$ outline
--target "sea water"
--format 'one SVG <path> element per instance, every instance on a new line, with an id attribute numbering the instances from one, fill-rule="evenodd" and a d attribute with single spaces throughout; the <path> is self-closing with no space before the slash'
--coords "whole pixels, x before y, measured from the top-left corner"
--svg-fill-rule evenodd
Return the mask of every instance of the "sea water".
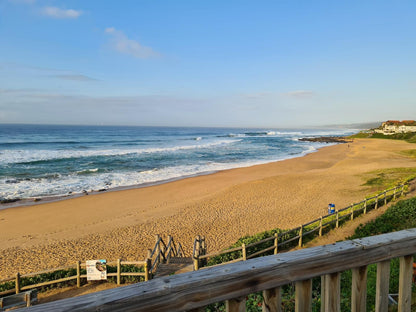
<path id="1" fill-rule="evenodd" d="M 85 126 L 19 125 L 10 125 L 2 124 L 0 128 L 0 200 L 6 200 L 58 196 L 123 187 L 146 185 L 150 183 L 159 183 L 188 176 L 211 173 L 216 171 L 267 163 L 304 155 L 316 150 L 326 144 L 298 141 L 303 137 L 353 134 L 352 130 L 342 130 L 266 129 L 210 128 Z"/>

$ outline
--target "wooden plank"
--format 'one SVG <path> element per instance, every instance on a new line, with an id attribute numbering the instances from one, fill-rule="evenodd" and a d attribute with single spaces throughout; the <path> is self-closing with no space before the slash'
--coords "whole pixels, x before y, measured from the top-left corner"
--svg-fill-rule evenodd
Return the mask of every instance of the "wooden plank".
<path id="1" fill-rule="evenodd" d="M 321 228 L 318 227 L 316 228 L 315 228 L 306 232 L 303 232 L 303 235 L 304 237 L 310 234 L 319 230 Z"/>
<path id="2" fill-rule="evenodd" d="M 337 297 L 330 306 L 336 306 L 332 311 L 336 311 L 338 296 L 334 296 L 329 290 L 334 290 L 339 294 L 337 280 L 338 272 L 398 257 L 416 254 L 416 229 L 410 229 L 401 231 L 323 246 L 319 246 L 245 261 L 171 276 L 158 278 L 144 283 L 139 283 L 123 287 L 39 305 L 32 307 L 32 311 L 130 311 L 184 311 L 235 298 L 259 291 L 275 288 L 294 282 L 328 274 L 333 277 L 328 281 L 329 288 L 325 288 L 328 298 Z"/>
<path id="3" fill-rule="evenodd" d="M 245 312 L 246 310 L 246 301 L 245 297 L 239 297 L 234 299 L 228 300 L 226 302 L 226 312 Z"/>
<path id="4" fill-rule="evenodd" d="M 398 311 L 401 312 L 411 312 L 411 303 L 412 295 L 411 291 L 412 281 L 412 273 L 413 255 L 408 255 L 410 256 L 405 256 L 400 258 L 399 286 Z"/>
<path id="5" fill-rule="evenodd" d="M 145 273 L 143 272 L 123 272 L 125 273 L 120 273 L 120 276 L 141 276 L 145 277 Z"/>
<path id="6" fill-rule="evenodd" d="M 367 266 L 364 266 L 352 269 L 352 284 L 351 288 L 352 290 L 351 307 L 351 311 L 356 312 L 366 312 L 367 283 Z"/>
<path id="7" fill-rule="evenodd" d="M 241 246 L 217 252 L 210 253 L 205 255 L 201 255 L 200 254 L 199 259 L 203 259 L 212 257 L 224 254 L 230 253 L 236 251 L 242 250 L 242 248 Z"/>
<path id="8" fill-rule="evenodd" d="M 296 282 L 296 286 L 295 299 L 295 312 L 312 312 L 312 281 L 313 280 L 309 279 L 308 280 L 300 281 Z"/>
<path id="9" fill-rule="evenodd" d="M 340 273 L 330 273 L 332 274 L 327 274 L 325 277 L 325 295 L 324 310 L 327 312 L 340 312 Z"/>
<path id="10" fill-rule="evenodd" d="M 265 249 L 261 250 L 246 257 L 248 259 L 254 258 L 268 251 L 276 249 L 275 248 L 275 246 L 270 246 L 272 247 L 269 247 Z"/>
<path id="11" fill-rule="evenodd" d="M 246 245 L 246 248 L 253 247 L 260 244 L 276 239 L 274 238 L 276 237 L 272 236 L 267 238 L 266 238 L 256 242 L 251 243 Z"/>
<path id="12" fill-rule="evenodd" d="M 121 261 L 121 265 L 131 265 L 144 266 L 146 263 L 146 261 Z"/>
<path id="13" fill-rule="evenodd" d="M 8 290 L 0 292 L 0 296 L 8 295 L 9 294 L 13 294 L 15 293 L 15 289 L 11 289 L 9 290 Z"/>
<path id="14" fill-rule="evenodd" d="M 322 275 L 321 278 L 321 303 L 320 310 L 321 312 L 325 312 L 325 304 L 326 300 L 325 293 L 325 284 L 326 275 Z"/>
<path id="15" fill-rule="evenodd" d="M 77 276 L 75 274 L 74 276 L 63 278 L 51 281 L 45 282 L 40 283 L 26 286 L 22 287 L 21 286 L 21 290 L 27 290 L 39 287 L 50 285 L 54 284 L 68 281 L 72 280 L 76 280 L 77 278 Z"/>
<path id="16" fill-rule="evenodd" d="M 377 263 L 377 274 L 376 289 L 376 293 L 375 312 L 388 312 L 389 300 L 388 296 L 389 292 L 389 288 L 390 268 L 390 261 L 385 261 Z"/>
<path id="17" fill-rule="evenodd" d="M 282 312 L 281 290 L 279 286 L 278 288 L 274 288 L 265 290 L 263 292 L 263 299 L 262 312 Z"/>

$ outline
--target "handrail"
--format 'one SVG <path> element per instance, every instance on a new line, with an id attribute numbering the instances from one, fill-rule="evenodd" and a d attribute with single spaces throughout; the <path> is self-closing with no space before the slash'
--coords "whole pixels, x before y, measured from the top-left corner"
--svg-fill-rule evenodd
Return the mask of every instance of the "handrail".
<path id="1" fill-rule="evenodd" d="M 169 260 L 173 257 L 184 256 L 183 251 L 179 256 L 179 250 L 182 250 L 182 246 L 180 244 L 180 249 L 175 247 L 176 245 L 173 237 L 169 235 L 167 245 L 164 241 L 160 235 L 156 235 L 156 241 L 153 250 L 149 250 L 148 257 L 151 261 L 150 272 L 153 273 L 157 270 L 158 265 L 163 262 L 165 263 L 169 263 Z"/>
<path id="2" fill-rule="evenodd" d="M 297 240 L 300 247 L 303 243 L 303 237 L 319 231 L 319 236 L 321 236 L 323 228 L 334 223 L 337 228 L 342 220 L 343 223 L 348 218 L 354 219 L 352 218 L 362 211 L 366 212 L 369 208 L 372 204 L 376 210 L 378 208 L 380 200 L 384 200 L 384 204 L 386 204 L 388 198 L 387 193 L 394 192 L 389 195 L 390 200 L 395 200 L 398 194 L 396 194 L 397 190 L 401 189 L 401 195 L 403 195 L 405 185 L 400 185 L 386 190 L 372 197 L 366 199 L 357 203 L 351 204 L 344 208 L 335 211 L 335 213 L 325 215 L 318 219 L 313 220 L 299 226 L 278 234 L 277 243 L 275 243 L 275 253 L 277 253 L 278 247 L 286 245 Z M 194 265 L 194 269 L 199 269 L 200 267 L 199 261 L 205 259 L 211 258 L 212 257 L 230 253 L 244 249 L 240 246 L 224 250 L 207 254 L 202 255 L 199 250 L 201 243 L 201 238 L 199 235 L 194 241 L 193 251 Z M 268 241 L 275 240 L 275 236 L 271 236 L 259 241 L 248 244 L 244 247 L 246 249 Z M 256 255 L 260 255 L 268 251 L 274 250 L 271 246 L 255 252 Z M 253 257 L 253 253 L 249 255 L 246 255 L 246 259 Z M 229 263 L 229 261 L 224 263 Z"/>
<path id="3" fill-rule="evenodd" d="M 399 294 L 399 311 L 410 311 L 411 300 L 412 268 L 413 256 L 416 252 L 416 228 L 397 232 L 310 248 L 248 260 L 222 266 L 155 279 L 145 283 L 129 285 L 122 288 L 107 290 L 91 294 L 35 306 L 29 309 L 33 312 L 40 311 L 46 312 L 51 311 L 124 311 L 128 310 L 141 311 L 185 311 L 204 307 L 209 304 L 226 300 L 233 311 L 244 311 L 246 295 L 263 290 L 265 301 L 270 300 L 271 293 L 278 292 L 279 287 L 291 283 L 296 282 L 296 305 L 306 311 L 311 307 L 312 289 L 311 279 L 321 275 L 325 291 L 320 295 L 324 309 L 333 306 L 336 311 L 340 301 L 340 272 L 353 268 L 353 286 L 351 307 L 359 311 L 366 294 L 366 266 L 377 262 L 379 270 L 385 270 L 384 263 L 394 258 L 400 258 Z M 381 287 L 385 281 L 380 273 L 377 283 L 376 307 L 388 304 L 388 288 Z"/>

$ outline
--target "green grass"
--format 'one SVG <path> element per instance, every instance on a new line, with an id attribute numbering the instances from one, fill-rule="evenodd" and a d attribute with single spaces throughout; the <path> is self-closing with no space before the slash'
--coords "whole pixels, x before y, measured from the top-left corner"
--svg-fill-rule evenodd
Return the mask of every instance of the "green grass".
<path id="1" fill-rule="evenodd" d="M 409 150 L 404 150 L 399 153 L 403 155 L 406 156 L 413 158 L 416 158 L 416 149 L 413 149 Z"/>
<path id="2" fill-rule="evenodd" d="M 369 186 L 376 190 L 388 189 L 398 185 L 404 184 L 416 178 L 416 167 L 414 168 L 394 168 L 382 169 L 369 172 L 362 175 L 363 179 L 367 181 L 362 186 Z"/>
<path id="3" fill-rule="evenodd" d="M 383 139 L 402 140 L 406 141 L 410 143 L 416 143 L 416 134 L 415 132 L 407 133 L 399 133 L 390 135 L 386 135 L 379 133 L 374 133 L 360 132 L 356 134 L 349 137 L 349 138 L 353 139 L 354 138 L 368 138 Z"/>
<path id="4" fill-rule="evenodd" d="M 350 239 L 359 238 L 392 232 L 410 228 L 416 227 L 416 197 L 412 198 L 413 199 L 399 201 L 398 203 L 388 208 L 385 213 L 374 220 L 364 225 L 360 225 L 355 231 L 354 235 L 348 238 Z"/>

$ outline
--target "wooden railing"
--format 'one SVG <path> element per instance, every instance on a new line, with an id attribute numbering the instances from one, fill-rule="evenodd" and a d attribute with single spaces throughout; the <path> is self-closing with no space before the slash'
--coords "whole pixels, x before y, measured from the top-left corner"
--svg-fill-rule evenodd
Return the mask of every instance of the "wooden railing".
<path id="1" fill-rule="evenodd" d="M 51 269 L 40 272 L 25 274 L 16 273 L 15 277 L 12 277 L 0 280 L 0 284 L 8 283 L 9 282 L 14 284 L 15 288 L 0 292 L 0 296 L 15 293 L 17 294 L 21 292 L 42 287 L 60 283 L 67 283 L 76 280 L 77 287 L 81 287 L 81 279 L 87 279 L 87 275 L 82 273 L 82 269 L 86 269 L 86 264 L 79 261 L 77 261 L 74 265 Z M 107 262 L 107 266 L 116 266 L 116 272 L 112 273 L 107 273 L 107 277 L 116 277 L 117 283 L 119 286 L 121 283 L 121 278 L 131 276 L 141 276 L 146 281 L 151 278 L 150 269 L 150 259 L 143 261 L 125 261 L 118 259 L 117 261 Z M 54 279 L 37 283 L 31 283 L 28 285 L 22 286 L 22 281 L 25 279 L 31 278 L 35 280 L 40 276 L 45 274 L 57 272 L 58 271 L 67 271 L 67 277 Z M 131 265 L 143 267 L 143 272 L 123 272 L 123 266 Z M 72 270 L 75 274 L 70 274 Z"/>
<path id="2" fill-rule="evenodd" d="M 164 277 L 145 282 L 45 304 L 32 307 L 29 311 L 155 311 L 201 311 L 207 305 L 225 300 L 227 312 L 245 311 L 245 297 L 251 293 L 263 291 L 263 311 L 281 311 L 281 286 L 295 283 L 295 311 L 311 311 L 312 299 L 312 278 L 321 277 L 321 311 L 340 311 L 340 273 L 347 270 L 352 270 L 351 311 L 366 311 L 366 287 L 367 265 L 377 263 L 375 311 L 388 311 L 388 289 L 390 273 L 390 259 L 400 258 L 400 267 L 398 293 L 398 311 L 403 312 L 411 311 L 411 296 L 413 256 L 416 252 L 416 228 L 397 232 L 321 246 L 268 256 L 187 273 Z"/>
<path id="3" fill-rule="evenodd" d="M 207 253 L 205 246 L 205 238 L 203 252 L 195 246 L 200 246 L 201 237 L 199 235 L 195 240 L 193 257 L 194 259 L 194 270 L 198 270 L 207 266 L 218 265 L 243 261 L 260 256 L 274 254 L 286 250 L 291 247 L 302 246 L 306 239 L 311 239 L 317 236 L 322 236 L 324 232 L 332 228 L 338 228 L 342 223 L 353 219 L 362 213 L 366 214 L 370 210 L 377 209 L 382 206 L 404 194 L 405 185 L 400 185 L 382 192 L 372 197 L 366 199 L 358 203 L 352 204 L 347 207 L 340 209 L 292 229 L 284 232 L 276 233 L 271 236 L 255 242 L 216 252 Z M 227 256 L 216 261 L 214 257 Z M 210 258 L 214 260 L 210 262 Z"/>
<path id="4" fill-rule="evenodd" d="M 173 237 L 169 235 L 167 244 L 165 243 L 160 235 L 156 235 L 155 244 L 154 248 L 148 250 L 148 257 L 151 261 L 150 272 L 153 273 L 157 270 L 158 265 L 161 263 L 169 263 L 170 258 L 175 257 L 185 257 L 182 246 L 179 242 L 176 247 Z"/>
<path id="5" fill-rule="evenodd" d="M 107 262 L 108 267 L 112 266 L 116 268 L 116 272 L 107 273 L 107 277 L 116 277 L 117 285 L 120 285 L 122 277 L 136 276 L 143 277 L 144 282 L 152 278 L 152 273 L 154 273 L 159 263 L 168 263 L 172 257 L 183 257 L 184 253 L 181 244 L 176 245 L 172 237 L 168 235 L 168 240 L 167 245 L 159 235 L 157 235 L 154 250 L 149 250 L 149 254 L 147 259 L 143 261 L 125 261 L 118 259 L 117 261 Z M 85 270 L 86 264 L 78 261 L 73 265 L 51 269 L 39 272 L 24 274 L 16 273 L 15 276 L 0 280 L 0 285 L 10 283 L 11 287 L 6 287 L 10 289 L 0 291 L 0 296 L 7 295 L 33 289 L 61 283 L 70 283 L 76 280 L 77 287 L 81 287 L 81 280 L 87 278 L 87 275 L 82 273 L 83 269 Z M 57 272 L 58 271 L 65 271 L 65 277 L 59 278 L 53 277 L 41 282 L 26 283 L 22 287 L 22 282 L 28 279 L 39 280 L 41 275 Z M 123 266 L 129 265 L 143 267 L 143 272 L 131 272 L 123 271 Z"/>

